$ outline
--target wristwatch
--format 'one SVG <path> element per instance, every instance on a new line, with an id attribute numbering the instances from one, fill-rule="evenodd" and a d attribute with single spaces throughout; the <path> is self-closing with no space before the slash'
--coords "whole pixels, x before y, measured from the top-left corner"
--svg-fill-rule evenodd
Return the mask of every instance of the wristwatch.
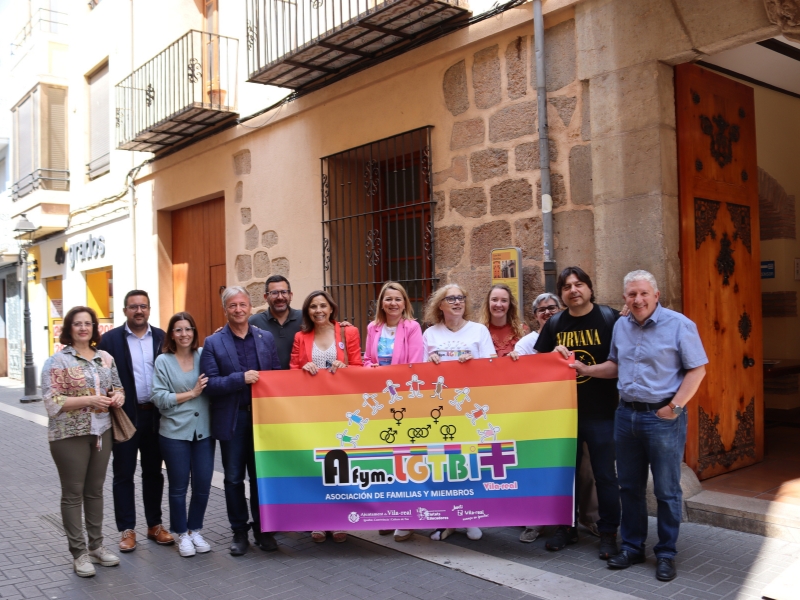
<path id="1" fill-rule="evenodd" d="M 675 404 L 674 402 L 670 402 L 668 406 L 671 408 L 674 415 L 679 416 L 683 413 L 683 407 Z"/>

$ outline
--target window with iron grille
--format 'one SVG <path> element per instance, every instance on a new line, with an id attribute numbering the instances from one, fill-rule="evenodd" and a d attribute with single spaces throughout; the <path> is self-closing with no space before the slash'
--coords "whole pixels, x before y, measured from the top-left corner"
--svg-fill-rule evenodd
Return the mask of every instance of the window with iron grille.
<path id="1" fill-rule="evenodd" d="M 384 282 L 391 280 L 400 282 L 407 289 L 417 320 L 421 319 L 425 302 L 435 286 L 435 251 L 433 241 L 433 220 L 435 205 L 432 196 L 430 142 L 431 127 L 425 127 L 322 158 L 322 206 L 324 285 L 339 305 L 340 319 L 346 319 L 359 328 L 363 342 L 366 338 L 366 325 L 375 318 L 377 297 Z"/>

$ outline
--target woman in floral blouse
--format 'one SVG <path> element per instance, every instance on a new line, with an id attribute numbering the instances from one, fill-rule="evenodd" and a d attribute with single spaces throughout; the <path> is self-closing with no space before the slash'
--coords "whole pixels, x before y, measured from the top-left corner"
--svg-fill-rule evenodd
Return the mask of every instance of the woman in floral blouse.
<path id="1" fill-rule="evenodd" d="M 119 564 L 119 558 L 103 546 L 102 526 L 103 512 L 103 487 L 113 440 L 109 410 L 111 406 L 121 407 L 126 399 L 113 358 L 108 353 L 95 349 L 100 339 L 96 314 L 91 308 L 79 306 L 71 309 L 65 317 L 59 341 L 65 347 L 46 361 L 42 371 L 42 394 L 49 418 L 48 435 L 51 454 L 58 470 L 62 488 L 61 507 L 63 525 L 66 532 L 76 574 L 82 577 L 95 576 L 94 562 L 111 567 Z M 88 536 L 88 549 L 83 536 L 81 517 L 82 507 L 85 511 L 85 523 Z"/>

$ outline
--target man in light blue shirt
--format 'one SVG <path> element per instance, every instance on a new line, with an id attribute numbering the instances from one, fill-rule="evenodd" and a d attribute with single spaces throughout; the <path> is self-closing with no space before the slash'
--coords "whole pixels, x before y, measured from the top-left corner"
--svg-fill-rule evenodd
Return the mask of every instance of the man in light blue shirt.
<path id="1" fill-rule="evenodd" d="M 677 574 L 674 559 L 682 514 L 681 465 L 686 440 L 687 418 L 684 408 L 694 395 L 705 375 L 705 365 L 708 361 L 695 324 L 683 315 L 660 305 L 656 280 L 648 271 L 636 270 L 625 276 L 623 284 L 625 301 L 631 315 L 616 321 L 608 361 L 590 367 L 577 361 L 571 365 L 579 374 L 603 378 L 618 378 L 620 404 L 615 417 L 615 439 L 617 451 L 617 467 L 621 491 L 622 517 L 620 530 L 622 539 L 621 552 L 608 560 L 609 567 L 619 569 L 643 562 L 648 525 L 645 490 L 648 470 L 652 470 L 657 503 L 658 543 L 654 548 L 657 561 L 656 578 L 661 581 L 671 581 Z"/>
<path id="2" fill-rule="evenodd" d="M 151 402 L 151 386 L 153 378 L 154 362 L 154 354 L 152 328 L 146 323 L 146 329 L 141 337 L 132 331 L 126 321 L 125 326 L 126 339 L 130 353 L 136 388 L 137 403 L 142 404 Z"/>

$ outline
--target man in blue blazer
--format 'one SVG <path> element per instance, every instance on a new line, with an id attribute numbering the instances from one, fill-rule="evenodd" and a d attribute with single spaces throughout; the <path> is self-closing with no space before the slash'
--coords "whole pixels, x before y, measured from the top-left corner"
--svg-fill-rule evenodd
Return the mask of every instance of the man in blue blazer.
<path id="1" fill-rule="evenodd" d="M 162 525 L 162 501 L 164 481 L 159 440 L 160 412 L 150 400 L 155 358 L 161 353 L 165 331 L 149 325 L 150 303 L 147 291 L 133 290 L 126 294 L 123 307 L 126 323 L 103 334 L 98 347 L 110 353 L 114 358 L 127 401 L 122 407 L 138 430 L 130 441 L 113 445 L 113 495 L 116 523 L 121 536 L 119 548 L 123 553 L 136 549 L 136 511 L 134 491 L 134 479 L 138 452 L 141 456 L 143 504 L 148 528 L 147 537 L 160 545 L 172 545 L 175 539 Z"/>
<path id="2" fill-rule="evenodd" d="M 250 527 L 244 481 L 246 470 L 250 484 L 250 506 L 255 542 L 263 551 L 275 551 L 278 546 L 273 534 L 261 532 L 258 492 L 254 450 L 251 385 L 259 380 L 259 371 L 280 370 L 281 366 L 272 334 L 249 325 L 248 321 L 252 308 L 249 294 L 243 287 L 227 287 L 222 295 L 222 303 L 228 322 L 221 330 L 206 338 L 201 358 L 201 371 L 209 378 L 205 393 L 211 397 L 211 433 L 220 443 L 224 474 L 224 486 L 228 516 L 233 534 L 230 552 L 234 557 L 245 554 L 249 546 L 248 531 Z"/>

